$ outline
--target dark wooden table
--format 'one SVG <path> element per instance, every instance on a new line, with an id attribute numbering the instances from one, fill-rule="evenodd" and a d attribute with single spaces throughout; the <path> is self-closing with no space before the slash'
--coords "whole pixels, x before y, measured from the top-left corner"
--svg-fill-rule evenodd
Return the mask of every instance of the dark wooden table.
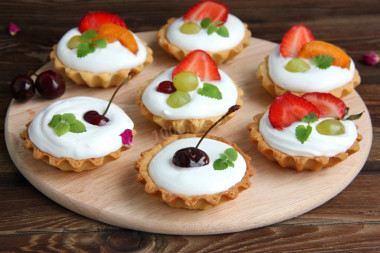
<path id="1" fill-rule="evenodd" d="M 318 39 L 331 42 L 345 49 L 354 60 L 362 78 L 362 84 L 356 89 L 365 102 L 371 115 L 373 127 L 373 143 L 371 152 L 361 172 L 345 190 L 325 204 L 299 217 L 266 227 L 235 233 L 205 236 L 182 236 L 155 234 L 119 228 L 86 218 L 62 207 L 46 197 L 33 187 L 18 171 L 8 154 L 4 139 L 4 122 L 8 107 L 11 100 L 8 90 L 9 83 L 15 75 L 37 69 L 46 63 L 51 48 L 69 28 L 74 27 L 82 16 L 90 10 L 101 10 L 116 13 L 123 17 L 131 29 L 136 32 L 156 30 L 165 23 L 167 18 L 181 16 L 195 1 L 156 0 L 100 1 L 50 1 L 36 0 L 24 1 L 0 1 L 0 109 L 1 131 L 0 154 L 0 251 L 63 252 L 248 252 L 256 251 L 273 252 L 281 251 L 334 252 L 348 251 L 369 252 L 380 252 L 380 67 L 364 65 L 361 60 L 363 54 L 372 51 L 380 51 L 380 0 L 343 0 L 295 1 L 291 0 L 275 1 L 253 1 L 233 0 L 225 1 L 231 12 L 248 24 L 255 37 L 279 43 L 283 34 L 293 25 L 301 22 L 307 24 Z M 22 28 L 21 32 L 13 37 L 7 33 L 9 21 L 15 22 Z"/>

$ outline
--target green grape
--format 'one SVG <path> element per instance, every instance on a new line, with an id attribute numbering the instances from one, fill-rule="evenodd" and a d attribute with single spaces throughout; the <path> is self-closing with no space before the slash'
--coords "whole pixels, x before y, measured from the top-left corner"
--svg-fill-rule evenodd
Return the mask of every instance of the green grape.
<path id="1" fill-rule="evenodd" d="M 188 71 L 184 71 L 175 75 L 173 79 L 173 83 L 176 89 L 180 91 L 190 91 L 195 90 L 198 86 L 198 78 L 196 74 L 192 72 Z"/>
<path id="2" fill-rule="evenodd" d="M 332 119 L 326 119 L 318 124 L 316 127 L 317 131 L 321 134 L 326 135 L 340 135 L 345 133 L 345 128 L 343 124 L 338 120 Z"/>
<path id="3" fill-rule="evenodd" d="M 79 44 L 82 42 L 80 38 L 80 35 L 75 35 L 77 36 L 74 36 L 69 40 L 67 46 L 69 47 L 67 48 L 73 49 L 78 48 Z"/>
<path id="4" fill-rule="evenodd" d="M 297 58 L 290 60 L 285 67 L 289 72 L 305 72 L 309 70 L 310 69 L 310 65 L 308 63 L 301 59 Z"/>
<path id="5" fill-rule="evenodd" d="M 189 21 L 190 22 L 186 22 L 180 27 L 180 31 L 185 34 L 194 34 L 198 33 L 201 29 L 201 26 L 195 22 Z"/>
<path id="6" fill-rule="evenodd" d="M 191 98 L 189 94 L 187 92 L 181 91 L 176 91 L 170 95 L 167 99 L 166 101 L 169 106 L 173 108 L 177 108 L 181 107 L 189 102 L 190 102 Z"/>

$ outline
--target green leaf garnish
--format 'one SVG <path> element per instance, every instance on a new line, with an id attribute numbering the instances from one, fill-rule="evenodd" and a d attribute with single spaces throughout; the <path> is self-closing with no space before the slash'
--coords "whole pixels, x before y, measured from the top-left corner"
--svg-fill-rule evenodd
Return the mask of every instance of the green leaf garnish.
<path id="1" fill-rule="evenodd" d="M 105 38 L 95 39 L 98 35 L 95 30 L 87 30 L 79 37 L 79 41 L 78 39 L 74 40 L 75 35 L 68 43 L 69 48 L 72 49 L 77 48 L 77 57 L 81 58 L 84 57 L 89 54 L 95 52 L 96 48 L 104 48 L 107 46 L 107 42 Z"/>
<path id="2" fill-rule="evenodd" d="M 217 34 L 223 37 L 229 37 L 229 33 L 227 28 L 223 25 L 219 26 L 219 27 L 216 32 L 217 32 Z"/>
<path id="3" fill-rule="evenodd" d="M 206 83 L 204 83 L 203 86 L 203 88 L 199 88 L 197 91 L 198 94 L 212 98 L 220 100 L 221 98 L 222 100 L 222 94 L 218 88 L 218 87 L 212 84 Z"/>
<path id="4" fill-rule="evenodd" d="M 213 166 L 214 170 L 224 170 L 228 168 L 229 167 L 234 167 L 234 161 L 236 161 L 238 157 L 238 153 L 236 149 L 233 148 L 229 148 L 224 151 L 225 152 L 220 154 L 220 158 L 214 161 Z"/>
<path id="5" fill-rule="evenodd" d="M 216 31 L 217 31 L 218 27 L 214 25 L 210 25 L 207 30 L 207 34 L 210 35 Z"/>
<path id="6" fill-rule="evenodd" d="M 363 112 L 356 114 L 352 115 L 348 115 L 349 109 L 351 108 L 347 107 L 346 106 L 346 110 L 345 113 L 343 117 L 343 120 L 356 120 L 360 118 L 361 118 L 361 117 L 364 112 Z"/>
<path id="7" fill-rule="evenodd" d="M 103 38 L 101 38 L 96 40 L 92 43 L 95 44 L 97 48 L 105 48 L 107 45 L 107 41 Z"/>
<path id="8" fill-rule="evenodd" d="M 83 42 L 78 46 L 77 51 L 77 57 L 81 58 L 85 56 L 90 53 L 90 43 L 88 42 Z"/>
<path id="9" fill-rule="evenodd" d="M 94 30 L 88 30 L 83 33 L 82 34 L 80 38 L 83 40 L 91 40 L 97 37 L 97 32 Z"/>
<path id="10" fill-rule="evenodd" d="M 204 18 L 201 22 L 201 27 L 205 29 L 206 28 L 210 25 L 211 21 L 211 18 L 209 17 Z"/>
<path id="11" fill-rule="evenodd" d="M 307 123 L 309 124 L 317 121 L 318 119 L 318 117 L 316 113 L 314 112 L 312 112 L 302 118 L 302 122 Z"/>
<path id="12" fill-rule="evenodd" d="M 318 68 L 322 69 L 326 69 L 330 67 L 334 61 L 335 59 L 334 57 L 327 55 L 318 55 L 318 56 L 311 58 L 311 62 L 317 66 Z"/>
<path id="13" fill-rule="evenodd" d="M 86 128 L 84 124 L 80 121 L 76 119 L 74 114 L 70 113 L 65 113 L 61 115 L 59 114 L 53 116 L 51 121 L 47 125 L 53 128 L 54 128 L 55 133 L 59 136 L 61 136 L 67 133 L 68 132 L 79 133 L 86 132 Z"/>
<path id="14" fill-rule="evenodd" d="M 296 127 L 296 136 L 299 141 L 303 144 L 309 137 L 312 131 L 312 127 L 309 125 L 306 126 L 301 124 Z"/>

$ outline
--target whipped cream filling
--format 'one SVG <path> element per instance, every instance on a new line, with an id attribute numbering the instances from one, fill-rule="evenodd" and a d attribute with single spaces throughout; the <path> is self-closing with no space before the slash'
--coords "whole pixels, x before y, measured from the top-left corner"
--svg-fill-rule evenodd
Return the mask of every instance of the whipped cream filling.
<path id="1" fill-rule="evenodd" d="M 240 43 L 243 39 L 245 34 L 245 29 L 244 25 L 241 20 L 232 14 L 228 14 L 227 20 L 223 25 L 228 29 L 229 37 L 223 37 L 219 35 L 215 32 L 211 34 L 212 35 L 207 34 L 207 29 L 202 29 L 196 34 L 185 34 L 180 31 L 180 28 L 185 22 L 182 17 L 173 22 L 168 28 L 166 36 L 171 43 L 183 49 L 190 51 L 200 49 L 211 52 L 216 52 L 230 49 L 234 47 Z"/>
<path id="2" fill-rule="evenodd" d="M 210 164 L 200 167 L 184 168 L 176 166 L 172 162 L 173 155 L 177 150 L 188 147 L 195 147 L 200 138 L 185 138 L 173 142 L 164 147 L 161 151 L 154 156 L 149 165 L 149 174 L 156 185 L 163 188 L 171 193 L 192 196 L 207 194 L 213 194 L 225 191 L 237 183 L 241 181 L 245 174 L 247 166 L 243 157 L 238 152 L 238 158 L 234 163 L 236 167 L 229 167 L 224 170 L 213 170 L 213 162 L 219 158 L 219 154 L 224 152 L 228 148 L 232 147 L 224 142 L 205 138 L 200 145 L 199 148 L 207 153 L 210 160 Z"/>
<path id="3" fill-rule="evenodd" d="M 237 90 L 235 85 L 228 75 L 219 69 L 221 80 L 217 81 L 201 81 L 198 77 L 198 86 L 194 91 L 190 91 L 191 101 L 180 108 L 173 108 L 168 105 L 166 101 L 170 94 L 161 93 L 156 91 L 156 89 L 161 82 L 169 80 L 172 81 L 172 73 L 174 66 L 161 74 L 151 82 L 145 90 L 142 96 L 142 101 L 149 111 L 154 114 L 166 119 L 170 119 L 174 120 L 179 119 L 195 119 L 219 116 L 227 112 L 229 108 L 236 103 L 238 96 Z M 203 87 L 203 83 L 209 83 L 217 86 L 222 94 L 222 99 L 215 99 L 204 96 L 197 93 L 197 89 Z"/>
<path id="4" fill-rule="evenodd" d="M 339 121 L 345 126 L 345 133 L 341 135 L 333 136 L 319 134 L 316 127 L 320 122 L 329 118 L 321 118 L 316 122 L 310 124 L 312 127 L 312 132 L 308 139 L 302 144 L 296 137 L 296 127 L 301 124 L 307 126 L 307 123 L 295 122 L 282 130 L 278 130 L 273 128 L 268 117 L 269 114 L 267 110 L 260 121 L 259 130 L 267 144 L 273 148 L 289 155 L 296 156 L 304 156 L 309 157 L 326 156 L 330 157 L 343 152 L 349 149 L 355 141 L 357 137 L 357 130 L 354 122 L 349 120 L 343 120 Z"/>
<path id="5" fill-rule="evenodd" d="M 308 59 L 303 59 L 312 67 L 306 72 L 290 72 L 285 69 L 285 67 L 289 61 L 294 58 L 288 57 L 283 57 L 280 53 L 280 47 L 279 45 L 270 52 L 268 63 L 269 75 L 274 82 L 281 87 L 287 90 L 305 92 L 327 92 L 344 85 L 352 80 L 354 76 L 355 67 L 354 62 L 351 58 L 350 69 L 342 68 L 338 66 L 331 66 L 326 69 L 321 69 L 317 67 Z"/>
<path id="6" fill-rule="evenodd" d="M 94 110 L 102 114 L 108 105 L 108 101 L 96 98 L 80 96 L 58 101 L 48 106 L 38 113 L 31 123 L 28 130 L 29 138 L 39 149 L 56 157 L 61 158 L 71 158 L 77 160 L 102 157 L 119 149 L 123 145 L 120 134 L 126 129 L 133 129 L 134 125 L 132 121 L 124 111 L 115 104 L 111 104 L 106 116 L 109 120 L 105 126 L 97 126 L 87 123 L 82 117 L 87 111 Z M 68 132 L 60 137 L 55 132 L 53 128 L 47 125 L 55 114 L 73 113 L 78 121 L 79 120 L 86 126 L 86 132 L 80 133 L 76 133 Z"/>
<path id="7" fill-rule="evenodd" d="M 64 35 L 58 43 L 57 52 L 58 57 L 64 65 L 73 69 L 81 71 L 87 71 L 95 73 L 108 72 L 115 72 L 124 69 L 129 69 L 144 63 L 147 54 L 146 49 L 142 42 L 136 35 L 132 33 L 138 45 L 138 50 L 137 55 L 134 54 L 125 47 L 118 41 L 112 43 L 108 43 L 105 48 L 98 48 L 93 52 L 81 58 L 77 57 L 77 49 L 71 49 L 67 47 L 67 43 L 74 35 L 82 35 L 77 28 L 73 28 Z"/>

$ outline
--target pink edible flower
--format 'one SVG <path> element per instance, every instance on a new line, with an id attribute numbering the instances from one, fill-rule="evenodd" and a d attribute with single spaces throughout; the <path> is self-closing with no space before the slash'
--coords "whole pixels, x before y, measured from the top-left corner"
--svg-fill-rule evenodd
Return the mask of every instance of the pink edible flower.
<path id="1" fill-rule="evenodd" d="M 378 54 L 374 52 L 370 52 L 372 53 L 364 54 L 363 56 L 363 60 L 366 64 L 371 65 L 375 65 L 379 63 L 379 54 Z"/>
<path id="2" fill-rule="evenodd" d="M 119 135 L 121 136 L 123 145 L 130 145 L 132 144 L 133 136 L 132 131 L 131 129 L 127 129 L 121 134 Z"/>
<path id="3" fill-rule="evenodd" d="M 15 36 L 20 30 L 20 29 L 15 23 L 11 22 L 10 21 L 9 27 L 9 31 L 10 35 Z"/>

